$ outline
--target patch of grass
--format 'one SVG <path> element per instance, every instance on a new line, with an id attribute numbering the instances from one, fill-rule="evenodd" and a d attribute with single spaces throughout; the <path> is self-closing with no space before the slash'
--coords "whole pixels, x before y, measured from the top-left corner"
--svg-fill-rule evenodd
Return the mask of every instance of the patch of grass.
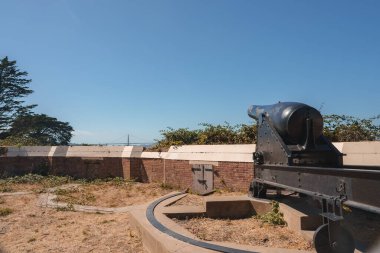
<path id="1" fill-rule="evenodd" d="M 77 183 L 82 184 L 88 185 L 86 184 L 98 185 L 105 184 L 109 184 L 117 186 L 122 186 L 135 183 L 137 181 L 133 180 L 135 179 L 127 180 L 121 177 L 108 177 L 110 178 L 98 179 L 77 179 L 73 182 Z"/>
<path id="2" fill-rule="evenodd" d="M 7 183 L 1 184 L 0 182 L 0 192 L 4 193 L 9 192 L 13 192 L 13 188 L 8 184 Z"/>
<path id="3" fill-rule="evenodd" d="M 12 209 L 8 208 L 0 208 L 0 215 L 1 217 L 6 216 L 12 213 L 13 211 Z"/>
<path id="4" fill-rule="evenodd" d="M 20 176 L 16 176 L 12 177 L 4 178 L 0 180 L 0 185 L 13 184 L 40 184 L 47 188 L 53 187 L 69 183 L 74 180 L 71 177 L 67 176 L 62 177 L 60 176 L 54 176 L 50 175 L 48 176 L 44 176 L 36 174 L 25 174 L 27 175 Z"/>
<path id="5" fill-rule="evenodd" d="M 112 219 L 110 220 L 104 220 L 100 223 L 102 224 L 111 223 L 109 222 L 114 222 L 115 220 L 116 219 Z"/>
<path id="6" fill-rule="evenodd" d="M 279 203 L 276 201 L 272 201 L 271 204 L 272 206 L 271 211 L 265 214 L 261 215 L 257 215 L 256 217 L 266 223 L 268 223 L 274 225 L 286 225 L 286 221 L 284 219 L 283 214 L 279 209 Z"/>
<path id="7" fill-rule="evenodd" d="M 61 207 L 57 207 L 56 210 L 59 211 L 72 211 L 74 212 L 75 210 L 74 205 L 72 203 L 68 203 L 67 206 Z"/>
<path id="8" fill-rule="evenodd" d="M 20 176 L 16 176 L 3 179 L 5 182 L 10 183 L 23 183 L 36 184 L 41 182 L 45 177 L 40 175 L 34 174 L 25 174 L 27 175 Z"/>
<path id="9" fill-rule="evenodd" d="M 96 201 L 96 196 L 93 194 L 84 190 L 80 190 L 77 188 L 72 188 L 68 189 L 58 189 L 54 192 L 57 196 L 56 201 L 59 202 L 65 202 L 73 204 L 83 205 L 87 205 Z"/>
<path id="10" fill-rule="evenodd" d="M 54 191 L 55 194 L 58 195 L 66 196 L 72 193 L 79 192 L 79 189 L 74 187 L 73 188 L 63 189 L 59 188 Z"/>
<path id="11" fill-rule="evenodd" d="M 41 185 L 45 188 L 51 188 L 70 183 L 87 184 L 109 184 L 117 186 L 123 186 L 132 184 L 136 182 L 134 179 L 130 180 L 126 180 L 121 177 L 116 177 L 101 179 L 74 179 L 69 176 L 55 176 L 51 175 L 45 176 L 38 174 L 34 174 L 30 173 L 25 175 L 21 176 L 8 177 L 0 179 L 0 192 L 5 192 L 12 191 L 10 185 L 15 184 L 37 184 Z"/>
<path id="12" fill-rule="evenodd" d="M 161 183 L 160 186 L 161 189 L 165 189 L 170 190 L 176 188 L 170 184 L 166 183 Z"/>
<path id="13" fill-rule="evenodd" d="M 73 178 L 69 176 L 51 176 L 51 175 L 46 177 L 42 180 L 42 184 L 45 188 L 49 188 L 58 186 L 70 183 L 73 181 Z"/>
<path id="14" fill-rule="evenodd" d="M 120 186 L 124 185 L 129 182 L 135 182 L 133 181 L 126 181 L 124 178 L 120 177 L 117 177 L 109 179 L 109 181 L 108 181 L 111 185 Z"/>

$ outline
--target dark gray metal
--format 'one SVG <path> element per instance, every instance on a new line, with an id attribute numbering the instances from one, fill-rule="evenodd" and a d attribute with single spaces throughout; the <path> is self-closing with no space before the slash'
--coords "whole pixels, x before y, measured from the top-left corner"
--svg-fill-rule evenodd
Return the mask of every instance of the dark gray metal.
<path id="1" fill-rule="evenodd" d="M 208 194 L 212 192 L 214 190 L 213 187 L 213 180 L 214 176 L 213 169 L 212 165 L 208 164 L 193 164 L 192 167 L 193 178 L 192 189 L 195 193 L 202 195 Z"/>
<path id="2" fill-rule="evenodd" d="M 279 102 L 278 104 L 262 106 L 252 105 L 248 110 L 248 115 L 253 118 L 259 121 L 260 125 L 263 117 L 270 119 L 272 125 L 287 144 L 292 145 L 304 144 L 306 140 L 306 136 L 305 135 L 307 126 L 306 119 L 312 119 L 313 136 L 317 138 L 322 135 L 323 125 L 323 120 L 319 111 L 303 103 L 291 102 Z"/>
<path id="3" fill-rule="evenodd" d="M 242 250 L 234 248 L 226 247 L 198 240 L 193 239 L 177 233 L 170 229 L 166 227 L 161 223 L 157 220 L 154 214 L 154 210 L 158 204 L 165 200 L 178 195 L 186 193 L 184 192 L 180 192 L 163 197 L 155 201 L 149 205 L 146 211 L 146 216 L 148 220 L 155 228 L 164 233 L 174 238 L 189 244 L 200 247 L 212 250 L 219 252 L 230 253 L 258 253 L 258 252 Z"/>
<path id="4" fill-rule="evenodd" d="M 380 199 L 377 194 L 380 190 L 380 167 L 361 167 L 342 168 L 343 164 L 342 154 L 322 135 L 323 125 L 322 116 L 316 109 L 301 103 L 287 102 L 266 106 L 251 106 L 248 110 L 248 115 L 258 121 L 258 138 L 255 152 L 253 157 L 255 165 L 254 170 L 254 178 L 250 187 L 250 194 L 255 197 L 265 197 L 268 188 L 279 189 L 285 189 L 308 195 L 320 200 L 322 209 L 321 213 L 325 227 L 318 228 L 315 238 L 317 252 L 353 252 L 354 247 L 353 243 L 346 243 L 353 241 L 351 236 L 347 231 L 343 231 L 339 222 L 343 219 L 342 206 L 344 204 L 380 214 Z M 342 248 L 342 243 L 348 246 Z M 328 251 L 320 250 L 328 248 Z"/>
<path id="5" fill-rule="evenodd" d="M 261 107 L 254 106 L 249 109 L 249 115 L 255 119 L 259 119 L 257 143 L 255 157 L 255 164 L 262 164 L 291 165 L 297 166 L 302 165 L 325 167 L 341 167 L 343 163 L 342 155 L 322 134 L 323 123 L 318 111 L 312 107 L 298 103 L 279 103 L 274 105 Z M 251 111 L 256 111 L 256 115 Z M 285 122 L 281 124 L 281 119 Z M 299 124 L 298 128 L 296 124 Z"/>

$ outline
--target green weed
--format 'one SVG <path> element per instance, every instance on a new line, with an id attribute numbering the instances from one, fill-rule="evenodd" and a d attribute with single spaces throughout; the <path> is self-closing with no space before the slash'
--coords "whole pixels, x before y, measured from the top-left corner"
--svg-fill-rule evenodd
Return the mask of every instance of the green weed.
<path id="1" fill-rule="evenodd" d="M 272 201 L 271 204 L 272 206 L 271 211 L 265 214 L 261 215 L 257 215 L 257 218 L 263 221 L 264 222 L 274 225 L 286 225 L 286 221 L 284 219 L 283 214 L 279 209 L 279 203 L 275 201 Z"/>
<path id="2" fill-rule="evenodd" d="M 6 216 L 12 213 L 14 211 L 12 209 L 8 208 L 0 208 L 0 216 Z"/>

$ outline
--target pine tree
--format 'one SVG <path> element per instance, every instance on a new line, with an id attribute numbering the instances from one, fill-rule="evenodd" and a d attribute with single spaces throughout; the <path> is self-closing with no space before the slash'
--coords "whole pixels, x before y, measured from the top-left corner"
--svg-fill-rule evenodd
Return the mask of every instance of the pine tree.
<path id="1" fill-rule="evenodd" d="M 9 61 L 7 56 L 1 60 L 0 67 L 0 134 L 8 130 L 14 119 L 21 115 L 27 115 L 33 107 L 37 105 L 24 105 L 24 101 L 22 99 L 33 92 L 28 86 L 32 79 L 27 79 L 28 73 L 24 71 L 19 70 L 16 65 L 16 61 Z"/>

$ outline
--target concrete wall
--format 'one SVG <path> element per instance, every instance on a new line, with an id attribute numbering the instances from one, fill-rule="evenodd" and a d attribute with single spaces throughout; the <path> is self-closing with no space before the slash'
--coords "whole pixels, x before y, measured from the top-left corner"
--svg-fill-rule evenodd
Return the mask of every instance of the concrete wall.
<path id="1" fill-rule="evenodd" d="M 124 147 L 112 146 L 53 146 L 49 147 L 45 146 L 32 146 L 30 147 L 6 147 L 7 153 L 0 155 L 0 176 L 8 176 L 19 175 L 27 173 L 36 173 L 60 175 L 68 175 L 77 178 L 91 178 L 123 177 L 127 179 L 138 178 L 136 174 L 136 161 L 143 151 L 143 147 L 136 147 L 128 146 Z"/>
<path id="2" fill-rule="evenodd" d="M 193 164 L 212 164 L 214 171 L 214 187 L 219 188 L 227 188 L 246 191 L 253 176 L 253 168 L 252 155 L 255 149 L 255 144 L 247 145 L 190 145 L 178 147 L 171 147 L 168 152 L 143 152 L 142 147 L 98 146 L 30 147 L 7 147 L 7 152 L 0 156 L 0 176 L 15 175 L 44 171 L 51 174 L 60 175 L 68 175 L 79 178 L 92 178 L 123 177 L 127 179 L 135 179 L 145 182 L 162 182 L 183 188 L 191 187 L 192 181 L 192 174 L 191 169 Z M 380 141 L 375 142 L 333 143 L 344 154 L 344 161 L 345 165 L 371 165 L 380 166 Z"/>

